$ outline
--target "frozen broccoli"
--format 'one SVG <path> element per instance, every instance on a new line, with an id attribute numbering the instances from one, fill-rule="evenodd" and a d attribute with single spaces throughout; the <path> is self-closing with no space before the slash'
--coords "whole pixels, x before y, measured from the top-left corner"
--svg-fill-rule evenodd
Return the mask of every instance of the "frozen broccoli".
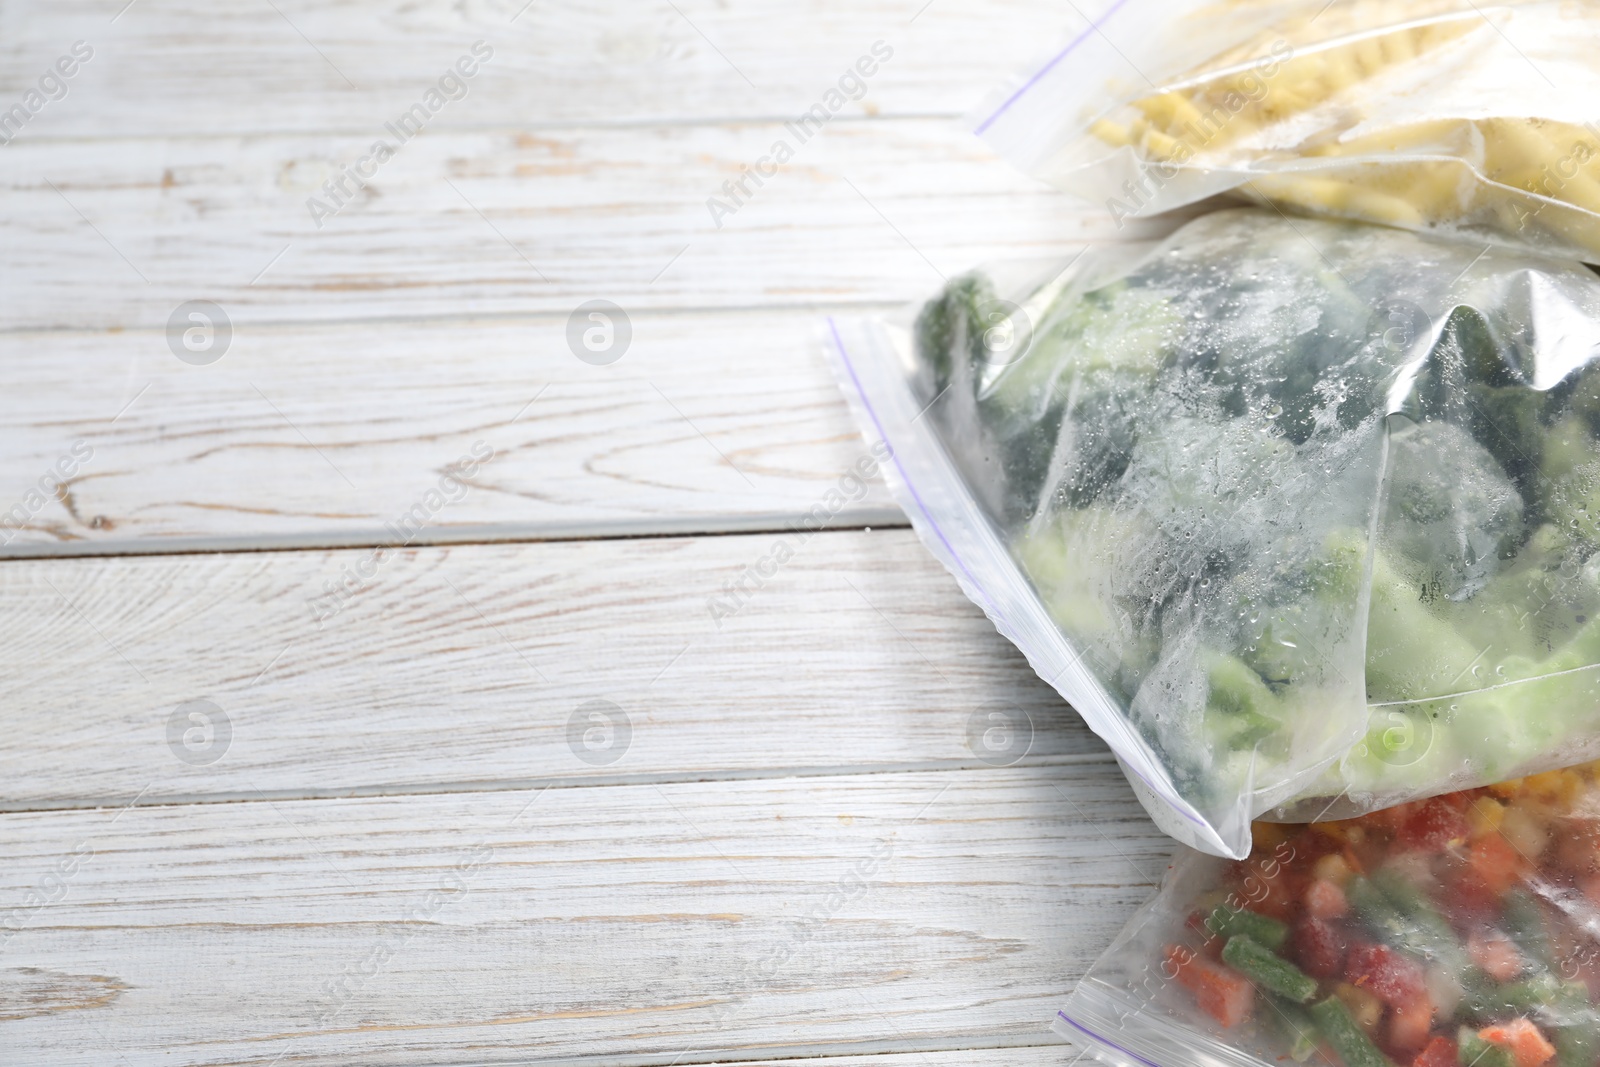
<path id="1" fill-rule="evenodd" d="M 1409 423 L 1402 419 L 1390 430 L 1389 478 L 1378 537 L 1417 579 L 1422 599 L 1464 600 L 1480 590 L 1507 560 L 1512 559 L 1524 538 L 1524 501 L 1494 458 L 1466 429 L 1444 422 Z"/>
<path id="2" fill-rule="evenodd" d="M 1227 804 L 1249 788 L 1311 798 L 1391 788 L 1399 800 L 1429 786 L 1514 773 L 1577 735 L 1600 735 L 1600 362 L 1591 359 L 1599 344 L 1600 288 L 1589 274 L 1508 264 L 1467 277 L 1477 253 L 1386 231 L 1230 211 L 1193 222 L 1157 251 L 1080 277 L 1068 268 L 1013 306 L 996 297 L 1005 287 L 980 273 L 956 279 L 917 319 L 918 387 L 953 459 L 1056 622 L 1193 802 Z M 1429 279 L 1439 273 L 1464 282 L 1446 294 Z M 1427 739 L 1413 748 L 1389 742 L 1410 730 Z"/>
<path id="3" fill-rule="evenodd" d="M 956 366 L 980 361 L 983 357 L 982 307 L 994 300 L 993 287 L 985 275 L 973 273 L 953 279 L 938 297 L 924 306 L 916 319 L 914 333 L 920 365 L 930 374 L 923 388 L 929 397 L 935 396 L 951 384 L 952 374 Z"/>

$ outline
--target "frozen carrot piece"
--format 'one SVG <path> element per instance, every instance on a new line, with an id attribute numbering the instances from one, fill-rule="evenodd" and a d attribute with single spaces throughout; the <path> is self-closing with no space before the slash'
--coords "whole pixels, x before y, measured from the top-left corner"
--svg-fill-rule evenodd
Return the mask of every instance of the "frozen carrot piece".
<path id="1" fill-rule="evenodd" d="M 1193 993 L 1198 1007 L 1225 1028 L 1236 1026 L 1249 1018 L 1255 1001 L 1255 989 L 1245 977 L 1226 965 L 1212 961 L 1178 945 L 1169 945 L 1166 950 L 1166 962 L 1177 982 Z"/>
<path id="2" fill-rule="evenodd" d="M 1555 1056 L 1556 1050 L 1553 1044 L 1542 1034 L 1534 1023 L 1525 1017 L 1519 1017 L 1507 1023 L 1488 1026 L 1478 1031 L 1478 1036 L 1486 1042 L 1508 1049 L 1514 1058 L 1515 1067 L 1539 1067 Z"/>

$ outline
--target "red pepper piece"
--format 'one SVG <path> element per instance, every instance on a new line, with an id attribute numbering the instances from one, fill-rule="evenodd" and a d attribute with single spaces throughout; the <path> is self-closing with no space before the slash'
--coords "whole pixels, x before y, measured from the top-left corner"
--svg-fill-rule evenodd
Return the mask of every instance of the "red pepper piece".
<path id="1" fill-rule="evenodd" d="M 1322 919 L 1306 918 L 1292 927 L 1289 943 L 1290 955 L 1308 975 L 1321 980 L 1339 977 L 1344 970 L 1347 947 L 1345 938 L 1333 923 Z"/>
<path id="2" fill-rule="evenodd" d="M 1406 1006 L 1425 995 L 1425 973 L 1420 963 L 1385 945 L 1377 944 L 1357 943 L 1350 948 L 1346 961 L 1345 978 L 1352 984 L 1367 990 L 1390 1006 Z"/>
<path id="3" fill-rule="evenodd" d="M 1469 854 L 1469 867 L 1482 881 L 1490 893 L 1500 896 L 1520 880 L 1528 864 L 1506 839 L 1498 833 L 1487 833 L 1472 843 Z"/>
<path id="4" fill-rule="evenodd" d="M 1451 845 L 1464 842 L 1469 834 L 1469 824 L 1457 806 L 1443 798 L 1436 797 L 1425 801 L 1405 818 L 1398 828 L 1397 841 L 1403 848 L 1436 853 Z"/>
<path id="5" fill-rule="evenodd" d="M 1459 1067 L 1459 1056 L 1456 1042 L 1451 1038 L 1440 1036 L 1432 1038 L 1423 1050 L 1413 1060 L 1412 1067 Z"/>

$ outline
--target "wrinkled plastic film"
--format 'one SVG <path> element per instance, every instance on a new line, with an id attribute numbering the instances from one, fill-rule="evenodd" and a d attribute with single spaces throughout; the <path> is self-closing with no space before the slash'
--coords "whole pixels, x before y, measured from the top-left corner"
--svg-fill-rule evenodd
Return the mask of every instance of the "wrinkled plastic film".
<path id="1" fill-rule="evenodd" d="M 1081 651 L 1064 642 L 1026 577 L 1015 567 L 1000 534 L 971 495 L 936 433 L 918 394 L 904 387 L 906 373 L 914 364 L 908 338 L 870 320 L 828 320 L 826 341 L 841 389 L 868 438 L 885 443 L 891 459 L 884 469 L 891 488 L 923 542 L 1003 635 L 1019 648 L 1037 674 L 1062 691 L 1078 694 L 1075 704 L 1083 715 L 1100 724 L 1125 757 L 1123 767 L 1147 798 L 1146 806 L 1162 829 L 1177 839 L 1211 851 L 1230 847 L 1173 787 L 1159 761 L 1118 712 L 1115 703 L 1083 661 Z"/>
<path id="2" fill-rule="evenodd" d="M 1327 819 L 1600 755 L 1600 385 L 1600 280 L 1577 264 L 1349 224 L 1284 219 L 1274 212 L 1240 208 L 1193 221 L 1160 245 L 1097 249 L 1069 262 L 1004 265 L 957 279 L 906 328 L 868 322 L 834 324 L 830 344 L 841 382 L 867 434 L 889 441 L 895 492 L 921 537 L 968 594 L 1117 753 L 1144 804 L 1172 836 L 1212 854 L 1244 856 L 1252 818 Z"/>
<path id="3" fill-rule="evenodd" d="M 1600 245 L 1600 70 L 1590 61 L 1600 40 L 1600 7 L 1566 0 L 1520 0 L 1483 6 L 1452 0 L 1353 0 L 1330 5 L 1323 0 L 1176 0 L 1112 0 L 1083 11 L 1091 21 L 1033 71 L 983 104 L 973 126 L 999 153 L 1047 182 L 1101 205 L 1114 225 L 1225 193 L 1311 213 L 1512 244 L 1597 261 Z"/>
<path id="4" fill-rule="evenodd" d="M 1297 826 L 1261 826 L 1253 853 L 1243 862 L 1228 862 L 1183 849 L 1174 859 L 1157 895 L 1140 909 L 1073 992 L 1053 1026 L 1057 1033 L 1117 1067 L 1248 1067 L 1317 1062 L 1354 1067 L 1548 1064 L 1552 1067 L 1589 1067 L 1600 1058 L 1600 784 L 1593 764 L 1401 805 L 1352 820 Z"/>

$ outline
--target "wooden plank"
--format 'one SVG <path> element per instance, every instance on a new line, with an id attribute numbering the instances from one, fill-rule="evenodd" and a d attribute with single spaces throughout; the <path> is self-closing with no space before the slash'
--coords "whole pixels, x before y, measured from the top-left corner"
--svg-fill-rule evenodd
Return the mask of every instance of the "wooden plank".
<path id="1" fill-rule="evenodd" d="M 127 0 L 71 0 L 5 10 L 0 46 L 0 96 L 19 98 L 76 39 L 90 43 L 95 56 L 71 79 L 67 98 L 48 104 L 24 131 L 23 138 L 95 137 L 112 128 L 129 134 L 183 136 L 336 129 L 373 132 L 413 103 L 477 40 L 487 41 L 495 53 L 468 84 L 468 96 L 446 105 L 434 121 L 442 126 L 668 122 L 793 116 L 815 103 L 877 39 L 895 52 L 868 81 L 864 96 L 845 105 L 842 115 L 961 114 L 992 83 L 1007 76 L 1077 22 L 1072 10 L 1038 0 L 939 0 L 929 5 L 893 0 L 793 4 L 781 0 L 638 2 L 623 0 L 491 0 L 451 5 L 295 0 L 220 8 L 195 0 L 142 0 L 111 22 Z"/>
<path id="2" fill-rule="evenodd" d="M 1043 254 L 1107 227 L 1054 194 L 1038 190 L 940 123 L 896 123 L 827 132 L 846 153 L 817 144 L 813 166 L 784 173 L 718 232 L 698 202 L 733 161 L 764 145 L 771 127 L 563 131 L 543 137 L 479 134 L 422 139 L 382 175 L 383 193 L 315 230 L 305 218 L 294 183 L 317 138 L 145 142 L 9 145 L 8 241 L 0 262 L 17 297 L 0 306 L 0 346 L 13 372 L 0 408 L 0 513 L 22 505 L 0 534 L 0 555 L 375 543 L 382 525 L 479 436 L 502 452 L 493 483 L 430 523 L 424 541 L 778 528 L 798 518 L 859 454 L 854 430 L 816 353 L 822 299 L 835 311 L 877 309 L 934 292 L 941 273 L 993 255 Z M 233 329 L 219 361 L 199 367 L 176 358 L 169 323 L 189 299 L 218 300 Z M 623 305 L 632 340 L 611 365 L 584 363 L 569 339 L 579 304 L 602 295 Z M 27 494 L 78 441 L 95 452 L 67 495 Z M 842 524 L 898 521 L 877 487 L 838 516 Z M 725 319 L 709 308 L 775 305 Z M 355 326 L 292 320 L 367 319 Z"/>
<path id="3" fill-rule="evenodd" d="M 843 502 L 827 508 L 831 525 L 900 525 L 905 521 L 877 477 L 863 488 L 852 473 L 869 455 L 819 354 L 818 314 L 799 310 L 708 314 L 641 313 L 633 319 L 634 342 L 622 360 L 608 367 L 584 364 L 565 348 L 563 320 L 451 319 L 375 330 L 371 325 L 269 325 L 240 333 L 225 360 L 200 368 L 173 359 L 160 338 L 66 331 L 10 339 L 17 352 L 0 407 L 0 555 L 166 552 L 246 546 L 380 544 L 396 537 L 388 528 L 437 485 L 446 465 L 491 449 L 494 455 L 414 534 L 414 545 L 467 540 L 786 528 L 844 484 Z M 37 486 L 64 456 L 72 475 L 64 492 Z"/>
<path id="4" fill-rule="evenodd" d="M 13 814 L 0 817 L 0 899 L 20 904 L 35 887 L 65 885 L 56 902 L 22 911 L 0 957 L 0 1039 L 11 1062 L 71 1065 L 166 1065 L 465 1064 L 583 1060 L 660 1064 L 1040 1043 L 1057 1004 L 1151 889 L 1170 852 L 1109 762 L 1083 766 L 310 801 Z"/>
<path id="5" fill-rule="evenodd" d="M 1170 219 L 1118 228 L 1103 210 L 1049 190 L 990 156 L 967 132 L 942 119 L 835 124 L 812 138 L 732 215 L 714 217 L 707 202 L 790 133 L 780 124 L 429 133 L 403 145 L 337 217 L 313 219 L 307 203 L 338 168 L 368 150 L 369 138 L 330 134 L 12 143 L 4 151 L 1 270 L 8 287 L 0 329 L 120 329 L 127 359 L 175 360 L 164 333 L 183 302 L 204 299 L 221 306 L 236 339 L 265 322 L 546 314 L 560 320 L 537 334 L 565 345 L 566 320 L 586 301 L 609 299 L 631 316 L 650 310 L 893 302 L 925 299 L 951 274 L 998 256 L 1068 256 L 1082 240 L 1127 238 L 1171 229 Z M 4 341 L 10 356 L 35 342 L 23 336 Z"/>
<path id="6" fill-rule="evenodd" d="M 412 548 L 365 565 L 371 550 L 13 561 L 0 568 L 0 672 L 11 729 L 0 738 L 0 803 L 9 808 L 171 801 L 496 787 L 538 783 L 786 774 L 1104 757 L 1104 748 L 905 530 L 861 532 Z M 323 623 L 312 601 L 343 574 L 370 573 Z"/>

